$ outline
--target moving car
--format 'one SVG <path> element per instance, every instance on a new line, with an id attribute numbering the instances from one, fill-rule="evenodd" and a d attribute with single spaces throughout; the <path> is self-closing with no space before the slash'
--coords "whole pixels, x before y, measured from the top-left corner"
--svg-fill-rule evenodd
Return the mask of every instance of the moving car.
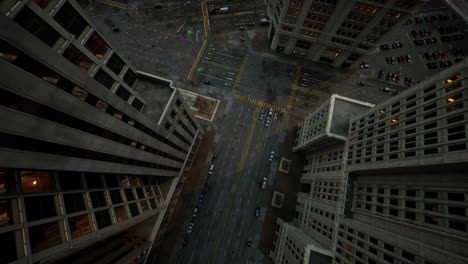
<path id="1" fill-rule="evenodd" d="M 274 151 L 271 151 L 269 161 L 273 161 L 273 160 L 275 153 Z"/>
<path id="2" fill-rule="evenodd" d="M 214 166 L 213 163 L 210 167 L 208 174 L 210 174 L 210 176 L 213 172 Z"/>
<path id="3" fill-rule="evenodd" d="M 255 210 L 255 216 L 258 217 L 260 213 L 260 209 L 258 206 Z"/>

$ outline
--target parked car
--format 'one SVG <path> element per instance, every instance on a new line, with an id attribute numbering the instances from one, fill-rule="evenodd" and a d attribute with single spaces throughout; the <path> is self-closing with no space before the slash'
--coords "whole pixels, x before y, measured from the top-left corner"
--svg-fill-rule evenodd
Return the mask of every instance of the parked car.
<path id="1" fill-rule="evenodd" d="M 266 189 L 267 182 L 267 178 L 265 177 L 264 176 L 261 184 L 261 188 L 263 189 Z"/>
<path id="2" fill-rule="evenodd" d="M 269 159 L 269 161 L 273 161 L 273 160 L 275 153 L 274 151 L 271 151 Z"/>

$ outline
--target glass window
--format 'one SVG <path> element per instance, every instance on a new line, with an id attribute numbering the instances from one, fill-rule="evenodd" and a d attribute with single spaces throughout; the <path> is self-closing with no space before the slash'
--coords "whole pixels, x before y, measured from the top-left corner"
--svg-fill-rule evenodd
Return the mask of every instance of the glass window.
<path id="1" fill-rule="evenodd" d="M 51 3 L 51 0 L 50 0 L 34 0 L 34 1 L 37 5 L 43 9 L 46 8 L 50 1 Z"/>
<path id="2" fill-rule="evenodd" d="M 31 227 L 29 227 L 29 235 L 32 254 L 60 244 L 63 241 L 62 238 L 61 228 L 59 222 L 53 222 Z"/>
<path id="3" fill-rule="evenodd" d="M 113 72 L 117 75 L 119 75 L 119 74 L 125 65 L 125 62 L 114 52 L 110 58 L 107 63 L 107 67 Z"/>
<path id="4" fill-rule="evenodd" d="M 22 233 L 19 231 L 13 231 L 15 232 L 0 233 L 0 247 L 2 251 L 0 259 L 0 263 L 9 263 L 15 261 L 20 258 L 24 257 L 24 253 L 22 250 L 23 246 L 18 246 L 23 244 L 22 239 Z"/>
<path id="5" fill-rule="evenodd" d="M 128 219 L 128 216 L 127 211 L 126 211 L 124 206 L 118 206 L 120 207 L 115 207 L 114 209 L 117 220 L 117 222 L 122 222 Z"/>
<path id="6" fill-rule="evenodd" d="M 81 173 L 77 172 L 65 171 L 60 171 L 62 172 L 58 172 L 58 177 L 60 185 L 61 190 L 78 190 L 83 189 L 83 184 L 81 176 Z"/>
<path id="7" fill-rule="evenodd" d="M 18 205 L 16 200 L 4 199 L 6 200 L 0 200 L 0 227 L 12 225 L 18 223 L 18 220 L 19 216 L 17 212 L 17 209 Z"/>
<path id="8" fill-rule="evenodd" d="M 14 180 L 14 170 L 8 169 L 0 169 L 0 195 L 2 194 L 13 193 L 15 189 Z"/>
<path id="9" fill-rule="evenodd" d="M 143 188 L 138 188 L 136 189 L 137 193 L 139 199 L 144 199 L 145 197 L 144 193 Z"/>
<path id="10" fill-rule="evenodd" d="M 109 48 L 109 46 L 99 34 L 95 31 L 94 31 L 86 42 L 84 46 L 99 59 L 102 59 Z"/>
<path id="11" fill-rule="evenodd" d="M 93 207 L 96 208 L 102 207 L 107 205 L 107 204 L 104 193 L 103 191 L 98 191 L 94 192 L 91 192 L 90 194 Z"/>
<path id="12" fill-rule="evenodd" d="M 54 17 L 58 24 L 59 24 L 66 30 L 77 37 L 79 37 L 83 31 L 88 25 L 86 21 L 72 6 L 69 2 L 65 2 L 65 3 L 62 7 L 57 13 Z"/>
<path id="13" fill-rule="evenodd" d="M 14 18 L 13 20 L 25 29 L 49 46 L 52 47 L 60 37 L 60 34 L 56 31 L 28 7 L 26 6 L 21 9 L 21 10 Z"/>
<path id="14" fill-rule="evenodd" d="M 76 65 L 82 70 L 85 72 L 89 72 L 88 71 L 93 64 L 93 62 L 84 54 L 77 48 L 74 45 L 70 44 L 67 49 L 66 49 L 62 55 L 68 60 L 72 63 Z"/>
<path id="15" fill-rule="evenodd" d="M 126 101 L 130 98 L 131 94 L 130 92 L 126 90 L 123 86 L 121 86 L 117 89 L 116 94 L 116 95 L 120 97 L 122 99 Z"/>
<path id="16" fill-rule="evenodd" d="M 136 175 L 132 175 L 131 178 L 132 176 L 133 185 L 136 186 L 140 186 L 142 185 L 140 179 L 140 177 Z"/>
<path id="17" fill-rule="evenodd" d="M 102 174 L 98 173 L 85 173 L 85 177 L 88 189 L 95 189 L 104 188 L 103 182 L 102 179 Z"/>
<path id="18" fill-rule="evenodd" d="M 151 199 L 149 200 L 151 205 L 152 209 L 156 209 L 157 208 L 156 204 L 155 199 Z"/>
<path id="19" fill-rule="evenodd" d="M 96 74 L 95 73 L 94 79 L 100 83 L 107 88 L 109 88 L 109 89 L 113 86 L 114 82 L 115 82 L 113 78 L 104 71 L 101 69 L 100 68 Z"/>
<path id="20" fill-rule="evenodd" d="M 143 211 L 147 211 L 148 210 L 148 206 L 146 201 L 140 201 L 140 206 L 142 210 Z"/>
<path id="21" fill-rule="evenodd" d="M 110 174 L 106 174 L 105 177 L 105 179 L 107 187 L 111 188 L 115 187 L 119 187 L 119 181 L 116 175 Z"/>
<path id="22" fill-rule="evenodd" d="M 132 87 L 135 82 L 137 78 L 136 72 L 135 74 L 131 69 L 128 69 L 125 75 L 124 76 L 123 81 L 131 87 Z"/>
<path id="23" fill-rule="evenodd" d="M 83 236 L 92 232 L 91 226 L 89 222 L 89 218 L 87 214 L 83 215 L 68 218 L 68 221 L 72 238 L 73 239 Z"/>
<path id="24" fill-rule="evenodd" d="M 123 200 L 121 195 L 121 191 L 119 190 L 110 190 L 109 192 L 111 197 L 112 203 L 113 204 L 118 204 L 123 202 Z"/>
<path id="25" fill-rule="evenodd" d="M 128 187 L 131 186 L 130 181 L 128 177 L 129 176 L 123 175 L 121 176 L 120 177 L 120 185 L 124 187 Z"/>
<path id="26" fill-rule="evenodd" d="M 24 193 L 37 192 L 49 192 L 54 190 L 53 186 L 49 172 L 45 171 L 20 171 L 21 182 L 22 184 L 22 189 Z"/>
<path id="27" fill-rule="evenodd" d="M 139 100 L 135 98 L 133 102 L 132 101 L 132 106 L 139 111 L 142 109 L 143 105 L 143 103 Z"/>
<path id="28" fill-rule="evenodd" d="M 72 91 L 71 94 L 80 99 L 84 101 L 84 99 L 85 101 L 88 95 L 88 92 L 80 88 L 75 86 Z"/>
<path id="29" fill-rule="evenodd" d="M 32 221 L 57 216 L 56 203 L 54 196 L 39 196 L 37 197 L 25 197 L 24 200 L 27 218 L 28 221 Z"/>
<path id="30" fill-rule="evenodd" d="M 96 220 L 98 228 L 101 229 L 106 227 L 112 225 L 112 224 L 109 212 L 108 210 L 104 210 L 96 212 L 95 211 Z"/>
<path id="31" fill-rule="evenodd" d="M 138 216 L 139 214 L 139 212 L 138 207 L 136 203 L 132 203 L 134 204 L 130 204 L 129 206 L 132 217 Z"/>
<path id="32" fill-rule="evenodd" d="M 86 208 L 84 200 L 83 193 L 75 193 L 71 194 L 63 194 L 66 211 L 68 214 L 81 211 L 86 210 Z"/>
<path id="33" fill-rule="evenodd" d="M 127 201 L 130 201 L 135 200 L 135 197 L 132 189 L 126 189 L 124 190 Z"/>

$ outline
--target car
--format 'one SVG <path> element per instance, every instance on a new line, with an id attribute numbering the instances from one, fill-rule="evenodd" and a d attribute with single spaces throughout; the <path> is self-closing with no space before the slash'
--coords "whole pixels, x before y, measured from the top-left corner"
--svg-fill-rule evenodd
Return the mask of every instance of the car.
<path id="1" fill-rule="evenodd" d="M 195 224 L 191 222 L 188 227 L 187 232 L 187 233 L 191 233 L 193 229 L 194 225 Z"/>
<path id="2" fill-rule="evenodd" d="M 243 36 L 239 37 L 239 40 L 244 41 L 245 41 L 245 37 L 241 37 Z"/>
<path id="3" fill-rule="evenodd" d="M 400 76 L 397 76 L 395 81 L 397 82 L 395 83 L 400 83 L 401 81 L 401 80 Z"/>
<path id="4" fill-rule="evenodd" d="M 242 26 L 238 29 L 242 31 L 243 30 L 247 30 L 247 27 Z"/>
<path id="5" fill-rule="evenodd" d="M 382 79 L 384 75 L 384 71 L 382 70 L 380 70 L 378 74 L 378 78 L 381 79 Z"/>
<path id="6" fill-rule="evenodd" d="M 204 198 L 204 194 L 202 191 L 199 196 L 199 202 L 202 202 Z"/>
<path id="7" fill-rule="evenodd" d="M 264 189 L 266 188 L 267 182 L 267 178 L 265 177 L 263 177 L 263 179 L 261 183 L 261 188 Z"/>
<path id="8" fill-rule="evenodd" d="M 185 247 L 188 245 L 188 238 L 186 238 L 188 237 L 184 238 L 182 246 Z"/>
<path id="9" fill-rule="evenodd" d="M 208 85 L 212 85 L 212 83 L 208 81 L 203 81 L 204 84 Z"/>
<path id="10" fill-rule="evenodd" d="M 212 162 L 214 162 L 217 158 L 217 153 L 214 153 L 212 157 Z"/>
<path id="11" fill-rule="evenodd" d="M 387 87 L 382 87 L 384 88 L 380 88 L 380 90 L 386 92 L 390 92 L 391 90 L 391 89 Z"/>
<path id="12" fill-rule="evenodd" d="M 273 112 L 273 110 L 274 109 L 270 108 L 268 114 L 270 116 L 272 116 Z"/>
<path id="13" fill-rule="evenodd" d="M 264 120 L 264 113 L 260 113 L 259 118 L 259 120 Z"/>
<path id="14" fill-rule="evenodd" d="M 274 151 L 271 151 L 269 161 L 273 161 L 273 160 L 275 153 Z"/>
<path id="15" fill-rule="evenodd" d="M 360 68 L 363 69 L 369 68 L 369 66 L 367 62 L 368 61 L 361 61 L 360 64 Z"/>
<path id="16" fill-rule="evenodd" d="M 269 127 L 270 123 L 271 122 L 270 117 L 267 117 L 265 124 L 265 127 Z"/>
<path id="17" fill-rule="evenodd" d="M 214 166 L 213 163 L 210 167 L 208 174 L 210 174 L 210 176 L 213 172 Z"/>
<path id="18" fill-rule="evenodd" d="M 252 243 L 252 240 L 251 242 L 250 237 L 247 243 L 247 246 L 250 247 L 251 247 Z"/>
<path id="19" fill-rule="evenodd" d="M 257 218 L 260 214 L 260 209 L 258 206 L 255 210 L 255 215 Z"/>
<path id="20" fill-rule="evenodd" d="M 356 83 L 358 84 L 356 85 L 361 86 L 365 86 L 365 83 L 361 81 Z"/>

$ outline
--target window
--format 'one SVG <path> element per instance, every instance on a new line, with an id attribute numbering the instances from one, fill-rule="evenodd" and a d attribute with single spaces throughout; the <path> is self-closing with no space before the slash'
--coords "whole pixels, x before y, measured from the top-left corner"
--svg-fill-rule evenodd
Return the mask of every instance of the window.
<path id="1" fill-rule="evenodd" d="M 58 172 L 58 177 L 60 185 L 61 190 L 76 190 L 83 189 L 83 184 L 81 176 L 81 173 L 77 172 L 73 172 L 67 171 L 69 172 L 61 171 L 63 172 Z"/>
<path id="2" fill-rule="evenodd" d="M 60 34 L 56 31 L 28 7 L 26 6 L 21 9 L 21 10 L 14 18 L 13 20 L 25 29 L 42 41 L 46 44 L 51 47 L 55 44 L 60 37 Z"/>
<path id="3" fill-rule="evenodd" d="M 448 213 L 453 215 L 466 216 L 466 210 L 465 208 L 450 206 L 448 206 Z"/>
<path id="4" fill-rule="evenodd" d="M 449 228 L 454 229 L 461 231 L 462 231 L 466 232 L 467 230 L 466 223 L 461 222 L 457 221 L 449 220 Z"/>
<path id="5" fill-rule="evenodd" d="M 438 225 L 439 221 L 439 218 L 438 218 L 434 216 L 425 216 L 425 223 L 433 224 L 434 225 Z"/>
<path id="6" fill-rule="evenodd" d="M 130 204 L 129 206 L 132 217 L 138 216 L 139 215 L 139 211 L 136 203 L 132 203 L 134 204 Z"/>
<path id="7" fill-rule="evenodd" d="M 88 92 L 80 88 L 75 86 L 71 92 L 71 94 L 80 99 L 84 101 L 84 99 L 85 101 L 88 95 Z"/>
<path id="8" fill-rule="evenodd" d="M 85 177 L 88 189 L 94 189 L 103 188 L 102 174 L 96 173 L 85 173 Z"/>
<path id="9" fill-rule="evenodd" d="M 127 201 L 130 201 L 135 200 L 135 197 L 132 189 L 126 189 L 124 190 Z"/>
<path id="10" fill-rule="evenodd" d="M 47 6 L 51 0 L 34 0 L 34 1 L 37 5 L 43 9 L 47 7 Z"/>
<path id="11" fill-rule="evenodd" d="M 50 172 L 42 171 L 20 171 L 20 175 L 21 179 L 22 189 L 24 193 L 37 192 L 49 192 L 54 190 L 49 173 Z"/>
<path id="12" fill-rule="evenodd" d="M 86 42 L 84 46 L 99 59 L 102 59 L 109 48 L 109 46 L 96 31 L 94 31 Z"/>
<path id="13" fill-rule="evenodd" d="M 17 260 L 20 258 L 24 257 L 24 253 L 22 247 L 23 243 L 21 240 L 21 232 L 19 231 L 13 231 L 15 232 L 10 232 L 0 233 L 0 247 L 2 250 L 2 254 L 1 259 L 2 263 L 9 263 Z M 17 245 L 21 245 L 22 246 L 17 246 Z"/>
<path id="14" fill-rule="evenodd" d="M 119 223 L 124 221 L 128 219 L 128 215 L 126 210 L 124 206 L 120 206 L 115 208 L 114 209 L 117 220 Z"/>
<path id="15" fill-rule="evenodd" d="M 105 177 L 105 179 L 107 187 L 111 188 L 115 187 L 119 187 L 119 180 L 116 175 L 108 174 L 106 174 Z"/>
<path id="16" fill-rule="evenodd" d="M 144 199 L 145 197 L 144 193 L 143 188 L 137 188 L 136 191 L 139 199 Z"/>
<path id="17" fill-rule="evenodd" d="M 44 250 L 60 244 L 63 242 L 62 234 L 61 229 L 60 222 L 53 222 L 31 227 L 29 227 L 29 234 L 31 250 L 33 254 Z"/>
<path id="18" fill-rule="evenodd" d="M 106 227 L 112 225 L 112 224 L 109 212 L 108 210 L 103 210 L 101 211 L 95 212 L 96 221 L 97 223 L 98 229 L 101 229 Z"/>
<path id="19" fill-rule="evenodd" d="M 95 73 L 94 79 L 96 80 L 104 86 L 109 89 L 113 86 L 114 82 L 115 82 L 113 78 L 104 71 L 101 69 L 100 68 L 96 74 Z"/>
<path id="20" fill-rule="evenodd" d="M 27 218 L 28 221 L 33 221 L 52 217 L 57 215 L 56 204 L 54 196 L 40 196 L 36 197 L 25 197 L 24 200 Z"/>
<path id="21" fill-rule="evenodd" d="M 75 193 L 71 194 L 64 194 L 63 196 L 65 204 L 65 206 L 67 214 L 68 214 L 85 210 L 86 208 L 84 200 L 83 195 L 82 193 Z"/>
<path id="22" fill-rule="evenodd" d="M 111 197 L 112 203 L 113 204 L 118 204 L 123 202 L 120 190 L 110 190 L 109 192 Z"/>
<path id="23" fill-rule="evenodd" d="M 13 178 L 14 174 L 14 170 L 10 169 L 0 169 L 0 195 L 8 193 L 13 193 L 15 189 L 15 186 Z"/>
<path id="24" fill-rule="evenodd" d="M 55 21 L 71 34 L 75 35 L 77 39 L 88 25 L 88 23 L 84 19 L 72 6 L 69 2 L 65 2 L 65 3 L 62 7 L 57 13 L 54 17 Z"/>
<path id="25" fill-rule="evenodd" d="M 109 69 L 117 75 L 119 75 L 121 71 L 125 65 L 125 62 L 119 57 L 117 53 L 114 52 L 106 64 Z"/>
<path id="26" fill-rule="evenodd" d="M 16 200 L 0 200 L 0 227 L 2 227 L 12 225 L 18 222 L 18 220 L 16 214 L 13 214 L 13 205 L 16 209 L 18 206 Z"/>
<path id="27" fill-rule="evenodd" d="M 142 109 L 143 105 L 143 103 L 139 100 L 135 98 L 132 103 L 132 107 L 133 107 L 139 111 Z"/>
<path id="28" fill-rule="evenodd" d="M 131 186 L 129 177 L 125 175 L 121 175 L 123 176 L 120 176 L 120 186 L 127 187 Z"/>
<path id="29" fill-rule="evenodd" d="M 464 193 L 448 193 L 448 200 L 455 201 L 462 201 L 466 200 L 464 198 Z"/>
<path id="30" fill-rule="evenodd" d="M 92 192 L 90 193 L 92 204 L 94 208 L 98 208 L 104 206 L 108 205 L 107 204 L 104 193 L 103 191 L 95 191 L 97 192 Z"/>
<path id="31" fill-rule="evenodd" d="M 120 97 L 122 99 L 126 101 L 130 98 L 131 94 L 130 92 L 126 90 L 123 86 L 120 86 L 116 92 L 116 95 Z"/>
<path id="32" fill-rule="evenodd" d="M 131 69 L 128 69 L 125 75 L 124 76 L 123 81 L 128 85 L 131 87 L 132 87 L 135 82 L 137 78 L 136 72 L 135 74 Z"/>
<path id="33" fill-rule="evenodd" d="M 72 239 L 74 239 L 83 236 L 92 232 L 91 227 L 89 222 L 89 218 L 87 214 L 83 215 L 68 218 L 68 222 Z"/>
<path id="34" fill-rule="evenodd" d="M 93 64 L 93 62 L 84 54 L 77 48 L 73 45 L 71 43 L 63 53 L 62 55 L 68 60 L 72 63 L 76 65 L 82 70 L 87 73 Z"/>

